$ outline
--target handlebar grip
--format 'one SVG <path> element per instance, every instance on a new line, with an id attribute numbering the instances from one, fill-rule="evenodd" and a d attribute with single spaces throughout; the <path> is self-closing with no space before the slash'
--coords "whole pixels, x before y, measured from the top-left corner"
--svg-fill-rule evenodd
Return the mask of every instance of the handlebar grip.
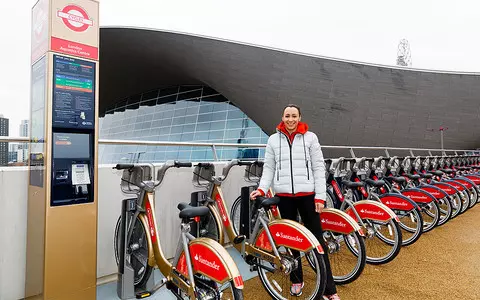
<path id="1" fill-rule="evenodd" d="M 175 161 L 174 166 L 177 168 L 188 167 L 192 167 L 192 163 L 190 162 L 183 162 Z"/>
<path id="2" fill-rule="evenodd" d="M 113 168 L 119 170 L 126 169 L 130 169 L 134 167 L 134 165 L 132 164 L 118 164 Z"/>

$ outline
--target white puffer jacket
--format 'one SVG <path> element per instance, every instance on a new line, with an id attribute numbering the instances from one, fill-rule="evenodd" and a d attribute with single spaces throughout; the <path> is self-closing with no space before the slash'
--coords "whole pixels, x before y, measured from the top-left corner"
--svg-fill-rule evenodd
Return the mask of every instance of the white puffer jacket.
<path id="1" fill-rule="evenodd" d="M 303 134 L 299 133 L 296 134 L 291 145 L 289 139 L 285 133 L 277 129 L 277 132 L 269 137 L 266 149 L 265 160 L 262 177 L 259 185 L 259 189 L 266 193 L 272 184 L 275 193 L 286 193 L 294 195 L 301 192 L 315 192 L 315 200 L 326 200 L 326 187 L 325 170 L 323 154 L 317 137 L 315 133 L 307 131 Z"/>

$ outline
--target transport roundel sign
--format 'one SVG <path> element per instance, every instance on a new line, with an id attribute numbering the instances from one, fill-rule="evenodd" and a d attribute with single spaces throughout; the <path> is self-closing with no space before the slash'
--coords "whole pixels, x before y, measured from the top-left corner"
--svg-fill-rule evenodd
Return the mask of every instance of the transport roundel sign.
<path id="1" fill-rule="evenodd" d="M 67 5 L 61 10 L 57 11 L 57 16 L 62 19 L 64 24 L 70 29 L 77 32 L 83 32 L 93 25 L 93 20 L 90 20 L 88 15 L 86 11 L 82 8 L 76 5 Z"/>

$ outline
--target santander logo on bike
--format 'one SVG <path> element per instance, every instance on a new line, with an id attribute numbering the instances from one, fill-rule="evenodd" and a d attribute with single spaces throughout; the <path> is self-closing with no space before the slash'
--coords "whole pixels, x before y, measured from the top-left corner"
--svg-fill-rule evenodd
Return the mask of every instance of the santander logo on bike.
<path id="1" fill-rule="evenodd" d="M 216 262 L 215 261 L 211 262 L 203 258 L 200 255 L 196 254 L 194 258 L 197 261 L 205 265 L 218 271 L 220 268 L 220 266 L 216 264 Z"/>
<path id="2" fill-rule="evenodd" d="M 398 202 L 389 200 L 389 201 L 384 202 L 388 205 L 392 205 L 403 206 L 405 207 L 409 205 L 405 202 Z"/>
<path id="3" fill-rule="evenodd" d="M 287 235 L 281 232 L 277 232 L 276 235 L 278 237 L 289 240 L 302 243 L 303 242 L 303 238 L 297 237 L 299 236 L 294 237 L 289 235 Z"/>
<path id="4" fill-rule="evenodd" d="M 360 212 L 366 214 L 381 216 L 385 215 L 384 214 L 384 212 L 380 211 L 373 211 L 366 209 L 361 209 Z"/>
<path id="5" fill-rule="evenodd" d="M 325 224 L 336 226 L 343 227 L 344 229 L 347 225 L 345 223 L 338 221 L 334 221 L 327 219 L 322 219 L 321 222 Z"/>

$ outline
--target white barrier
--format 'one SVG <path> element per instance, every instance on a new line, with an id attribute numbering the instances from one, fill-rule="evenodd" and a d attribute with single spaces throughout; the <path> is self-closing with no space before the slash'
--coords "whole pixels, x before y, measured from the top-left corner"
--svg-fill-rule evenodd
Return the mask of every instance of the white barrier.
<path id="1" fill-rule="evenodd" d="M 26 239 L 28 172 L 26 167 L 9 167 L 0 169 L 0 239 L 1 243 L 0 250 L 0 300 L 16 300 L 24 297 L 25 276 Z M 113 250 L 113 242 L 114 228 L 121 209 L 121 200 L 127 197 L 120 192 L 120 180 L 122 172 L 113 170 L 111 165 L 102 165 L 99 169 L 98 231 L 97 256 L 97 279 L 117 272 Z M 189 202 L 191 192 L 197 190 L 192 184 L 193 168 L 168 169 L 163 184 L 156 189 L 156 212 L 163 251 L 168 257 L 172 257 L 176 248 L 179 232 L 179 219 L 176 204 L 180 202 Z M 244 167 L 234 167 L 230 172 L 229 176 L 222 186 L 227 201 L 228 209 L 240 193 L 240 188 L 248 184 L 243 179 Z M 217 174 L 221 174 L 224 163 L 215 163 Z"/>

